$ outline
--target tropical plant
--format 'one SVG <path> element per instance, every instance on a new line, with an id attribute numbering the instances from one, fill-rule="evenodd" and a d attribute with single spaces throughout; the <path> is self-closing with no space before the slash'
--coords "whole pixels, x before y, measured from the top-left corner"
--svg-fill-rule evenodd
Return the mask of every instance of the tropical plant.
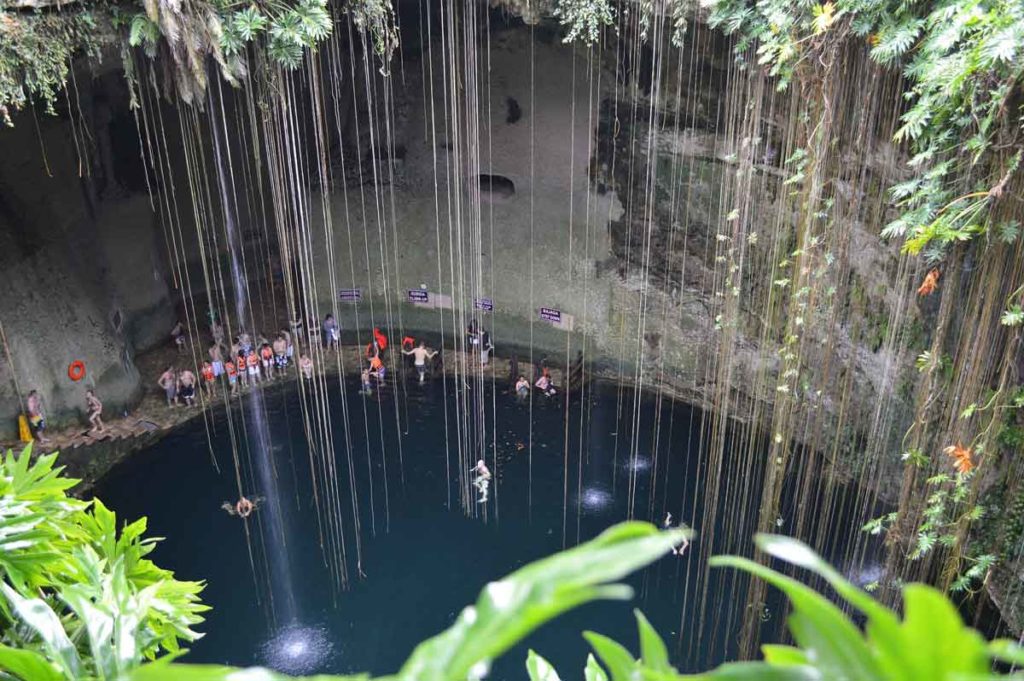
<path id="1" fill-rule="evenodd" d="M 966 626 L 951 601 L 937 589 L 921 584 L 907 584 L 902 591 L 904 612 L 902 617 L 855 586 L 801 542 L 784 536 L 758 535 L 755 543 L 766 555 L 806 570 L 823 579 L 843 602 L 864 620 L 863 630 L 833 601 L 797 580 L 748 559 L 732 556 L 712 558 L 712 566 L 738 568 L 783 590 L 792 607 L 787 623 L 795 645 L 765 644 L 761 661 L 727 663 L 705 674 L 681 675 L 671 665 L 666 645 L 643 615 L 636 611 L 640 645 L 639 658 L 617 642 L 594 632 L 583 633 L 595 652 L 585 662 L 583 677 L 588 681 L 675 681 L 685 679 L 828 680 L 904 681 L 1005 678 L 991 669 L 994 663 L 1024 664 L 1024 649 L 1008 639 L 988 642 L 976 631 Z M 492 660 L 549 618 L 595 598 L 628 598 L 630 590 L 622 584 L 606 584 L 659 557 L 684 536 L 680 531 L 662 533 L 646 523 L 626 523 L 613 527 L 591 542 L 538 562 L 485 587 L 475 606 L 467 607 L 449 630 L 421 644 L 391 681 L 481 679 Z M 129 678 L 134 681 L 283 681 L 288 678 L 266 670 L 184 665 L 163 660 L 137 668 Z M 559 681 L 559 674 L 544 658 L 531 650 L 525 663 L 530 681 Z M 318 681 L 367 681 L 369 676 L 317 676 Z"/>
<path id="2" fill-rule="evenodd" d="M 43 455 L 32 462 L 30 445 L 18 457 L 10 452 L 0 459 L 0 621 L 0 678 L 16 678 L 28 681 L 59 679 L 116 679 L 146 659 L 154 659 L 161 653 L 179 653 L 181 641 L 193 641 L 200 636 L 191 628 L 202 620 L 201 613 L 208 609 L 198 599 L 203 583 L 180 581 L 147 558 L 158 540 L 145 537 L 145 517 L 118 529 L 116 515 L 97 500 L 86 502 L 68 496 L 66 492 L 79 481 L 61 476 L 61 468 L 54 466 L 58 454 Z"/>

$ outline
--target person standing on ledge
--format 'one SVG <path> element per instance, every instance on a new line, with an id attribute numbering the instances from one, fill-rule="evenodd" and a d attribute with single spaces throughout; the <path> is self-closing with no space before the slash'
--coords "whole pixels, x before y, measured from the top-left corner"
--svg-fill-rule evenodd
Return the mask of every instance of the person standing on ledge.
<path id="1" fill-rule="evenodd" d="M 158 380 L 158 385 L 164 390 L 168 407 L 174 406 L 178 406 L 177 391 L 177 379 L 173 366 L 168 366 Z"/>
<path id="2" fill-rule="evenodd" d="M 45 418 L 43 413 L 42 398 L 36 390 L 31 390 L 28 395 L 26 403 L 29 423 L 33 435 L 41 445 L 49 443 L 49 439 L 43 434 L 45 429 Z"/>
<path id="3" fill-rule="evenodd" d="M 179 394 L 184 400 L 186 406 L 193 406 L 195 395 L 195 389 L 196 377 L 190 370 L 186 369 L 181 371 L 178 378 L 179 386 Z"/>
<path id="4" fill-rule="evenodd" d="M 472 484 L 479 491 L 481 496 L 478 498 L 477 503 L 485 503 L 488 499 L 488 495 L 489 483 L 492 477 L 491 473 L 483 460 L 481 459 L 471 471 L 476 473 L 477 475 Z"/>
<path id="5" fill-rule="evenodd" d="M 92 427 L 89 432 L 90 434 L 103 432 L 105 429 L 101 417 L 103 407 L 102 403 L 95 393 L 94 389 L 87 389 L 85 395 L 88 420 Z"/>
<path id="6" fill-rule="evenodd" d="M 337 352 L 339 349 L 340 341 L 338 325 L 332 314 L 328 314 L 325 318 L 323 323 L 324 341 L 325 347 L 332 348 Z"/>
<path id="7" fill-rule="evenodd" d="M 414 364 L 419 376 L 419 382 L 422 386 L 424 382 L 427 367 L 426 363 L 427 359 L 433 359 L 437 352 L 430 350 L 426 347 L 425 342 L 421 341 L 417 347 L 410 350 L 402 350 L 402 355 L 412 355 L 414 358 Z"/>

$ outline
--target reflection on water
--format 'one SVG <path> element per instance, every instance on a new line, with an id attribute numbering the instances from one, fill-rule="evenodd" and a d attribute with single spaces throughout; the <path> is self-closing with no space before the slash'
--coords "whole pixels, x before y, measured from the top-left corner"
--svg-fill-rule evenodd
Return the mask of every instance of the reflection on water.
<path id="1" fill-rule="evenodd" d="M 613 502 L 613 496 L 608 490 L 592 487 L 584 490 L 581 497 L 581 504 L 583 508 L 589 511 L 600 511 L 609 508 Z"/>
<path id="2" fill-rule="evenodd" d="M 329 662 L 334 650 L 334 646 L 330 639 L 328 629 L 321 627 L 305 627 L 295 623 L 279 631 L 275 636 L 261 645 L 259 649 L 258 658 L 263 665 L 284 673 L 295 675 L 312 673 L 322 669 Z"/>

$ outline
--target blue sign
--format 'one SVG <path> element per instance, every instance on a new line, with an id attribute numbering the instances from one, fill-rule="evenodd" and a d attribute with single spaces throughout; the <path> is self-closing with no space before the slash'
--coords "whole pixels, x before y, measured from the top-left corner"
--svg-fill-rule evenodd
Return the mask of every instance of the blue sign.
<path id="1" fill-rule="evenodd" d="M 339 289 L 338 296 L 339 301 L 348 302 L 358 302 L 362 299 L 361 289 L 357 288 L 353 289 Z"/>
<path id="2" fill-rule="evenodd" d="M 408 289 L 407 294 L 409 303 L 420 304 L 425 304 L 429 303 L 429 292 L 422 289 Z"/>
<path id="3" fill-rule="evenodd" d="M 493 300 L 489 298 L 478 298 L 474 300 L 474 307 L 479 310 L 488 311 L 493 311 Z"/>
<path id="4" fill-rule="evenodd" d="M 543 307 L 539 311 L 539 315 L 542 320 L 558 324 L 562 322 L 562 313 L 560 310 Z"/>

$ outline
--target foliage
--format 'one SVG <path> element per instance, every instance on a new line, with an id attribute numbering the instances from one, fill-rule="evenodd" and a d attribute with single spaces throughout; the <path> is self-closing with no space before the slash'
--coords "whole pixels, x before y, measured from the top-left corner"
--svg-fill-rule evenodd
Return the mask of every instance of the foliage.
<path id="1" fill-rule="evenodd" d="M 602 29 L 607 26 L 613 26 L 615 13 L 609 0 L 560 0 L 556 6 L 554 13 L 557 18 L 568 31 L 563 41 L 568 43 L 580 40 L 588 45 L 592 45 L 598 42 Z"/>
<path id="2" fill-rule="evenodd" d="M 95 13 L 91 11 L 70 12 L 66 15 L 47 13 L 18 13 L 8 10 L 7 0 L 0 0 L 0 121 L 12 126 L 11 113 L 21 109 L 33 98 L 38 98 L 48 113 L 53 113 L 56 100 L 65 89 L 71 58 L 79 51 L 97 59 L 102 46 L 110 40 L 111 35 L 100 30 Z"/>
<path id="3" fill-rule="evenodd" d="M 635 612 L 641 653 L 638 659 L 620 643 L 594 632 L 583 633 L 593 650 L 581 674 L 586 681 L 667 681 L 732 679 L 768 680 L 857 679 L 861 681 L 901 681 L 1003 678 L 990 671 L 994 662 L 1024 663 L 1024 650 L 1012 641 L 986 642 L 979 633 L 965 625 L 949 598 L 929 586 L 913 583 L 902 588 L 904 612 L 902 617 L 853 585 L 803 543 L 786 537 L 758 535 L 757 546 L 769 556 L 810 571 L 828 583 L 837 595 L 866 622 L 862 630 L 842 609 L 820 593 L 793 578 L 742 557 L 713 557 L 712 565 L 738 568 L 770 583 L 786 593 L 793 609 L 787 621 L 795 646 L 764 644 L 762 661 L 725 664 L 712 671 L 696 675 L 681 675 L 672 667 L 664 641 L 640 612 Z M 596 597 L 625 597 L 629 591 L 620 585 L 600 585 L 658 557 L 683 536 L 680 532 L 660 534 L 650 525 L 628 522 L 613 528 L 592 542 L 534 564 L 484 589 L 476 608 L 467 608 L 452 628 L 419 646 L 405 665 L 390 681 L 481 679 L 490 661 L 549 617 Z M 158 661 L 135 670 L 131 681 L 284 681 L 286 677 L 261 669 L 241 670 L 216 666 L 191 666 Z M 525 663 L 530 681 L 559 681 L 560 675 L 542 656 L 531 650 Z M 369 681 L 367 676 L 317 676 L 317 681 Z M 606 558 L 613 566 L 601 571 L 595 562 Z"/>
<path id="4" fill-rule="evenodd" d="M 992 224 L 991 213 L 1020 164 L 1021 152 L 1006 154 L 1018 144 L 1024 121 L 1024 112 L 1014 98 L 1020 92 L 1024 63 L 1024 5 L 1017 0 L 951 0 L 925 3 L 900 0 L 837 0 L 823 4 L 811 2 L 794 3 L 783 0 L 711 0 L 710 24 L 738 37 L 736 49 L 740 55 L 756 43 L 759 62 L 778 78 L 779 88 L 785 88 L 804 64 L 812 65 L 827 41 L 866 40 L 872 59 L 886 66 L 902 65 L 908 87 L 904 97 L 912 103 L 902 117 L 896 140 L 909 142 L 913 153 L 910 163 L 916 175 L 890 189 L 894 201 L 903 212 L 882 231 L 887 238 L 905 238 L 903 249 L 910 254 L 925 253 L 934 260 L 954 245 L 991 232 L 1003 240 L 1016 238 L 1018 232 L 1012 223 Z"/>
<path id="5" fill-rule="evenodd" d="M 140 519 L 118 530 L 116 516 L 99 501 L 85 502 L 67 496 L 67 491 L 79 481 L 61 476 L 54 453 L 31 461 L 30 445 L 17 457 L 9 452 L 0 461 L 0 589 L 0 671 L 29 681 L 52 679 L 114 679 L 146 659 L 153 659 L 162 652 L 178 653 L 181 641 L 192 641 L 200 636 L 191 627 L 202 621 L 201 613 L 207 609 L 198 601 L 203 584 L 175 580 L 172 573 L 160 568 L 147 558 L 158 540 L 145 537 L 146 519 Z"/>

